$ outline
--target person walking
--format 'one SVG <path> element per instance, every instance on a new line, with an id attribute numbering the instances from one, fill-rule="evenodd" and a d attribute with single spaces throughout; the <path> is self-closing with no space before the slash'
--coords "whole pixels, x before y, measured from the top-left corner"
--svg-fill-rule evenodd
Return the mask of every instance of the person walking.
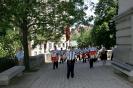
<path id="1" fill-rule="evenodd" d="M 60 63 L 63 63 L 64 61 L 64 52 L 62 48 L 61 47 L 60 54 Z"/>
<path id="2" fill-rule="evenodd" d="M 54 68 L 58 69 L 58 52 L 56 48 L 56 47 L 53 48 L 55 48 L 52 52 L 51 54 L 51 58 L 53 65 L 53 69 L 56 69 Z"/>
<path id="3" fill-rule="evenodd" d="M 73 48 L 74 47 L 69 47 L 70 49 L 67 53 L 67 78 L 68 80 L 71 74 L 71 78 L 74 78 L 74 71 L 75 57 L 75 52 Z"/>
<path id="4" fill-rule="evenodd" d="M 16 57 L 18 61 L 18 65 L 24 65 L 24 52 L 22 48 L 23 47 L 20 47 L 17 52 L 16 55 Z"/>
<path id="5" fill-rule="evenodd" d="M 84 50 L 83 51 L 82 55 L 83 63 L 86 63 L 86 54 Z"/>
<path id="6" fill-rule="evenodd" d="M 86 53 L 87 58 L 89 61 L 90 57 L 90 53 L 89 49 Z"/>
<path id="7" fill-rule="evenodd" d="M 80 55 L 81 51 L 79 48 L 76 50 L 76 53 L 78 61 L 82 60 L 81 59 Z"/>
<path id="8" fill-rule="evenodd" d="M 107 51 L 104 46 L 101 50 L 101 52 L 100 57 L 103 62 L 103 66 L 104 65 L 106 64 L 107 56 Z"/>

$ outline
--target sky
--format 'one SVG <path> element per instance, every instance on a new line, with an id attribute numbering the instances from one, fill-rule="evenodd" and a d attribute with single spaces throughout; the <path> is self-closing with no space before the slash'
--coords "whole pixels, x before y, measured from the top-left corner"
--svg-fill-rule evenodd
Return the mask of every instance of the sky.
<path id="1" fill-rule="evenodd" d="M 99 0 L 84 0 L 85 6 L 86 4 L 89 8 L 85 11 L 88 17 L 92 16 L 91 15 L 95 16 L 94 13 L 94 8 L 92 11 L 91 8 L 92 8 L 90 4 L 92 2 L 96 4 L 97 4 Z M 90 23 L 90 24 L 94 24 L 94 20 L 93 19 Z M 75 29 L 75 25 L 74 25 L 71 27 Z"/>
<path id="2" fill-rule="evenodd" d="M 94 8 L 93 10 L 91 4 L 90 6 L 91 2 L 92 2 L 96 4 L 98 3 L 98 0 L 84 0 L 85 4 L 89 7 L 88 10 L 85 11 L 88 17 L 92 15 L 95 16 L 94 13 Z M 90 22 L 93 24 L 94 21 Z"/>
<path id="3" fill-rule="evenodd" d="M 90 5 L 92 1 L 93 2 L 96 3 L 94 4 L 98 3 L 98 0 L 84 0 L 85 4 L 89 7 L 87 11 L 86 12 L 88 16 L 93 15 L 94 15 L 94 10 L 91 10 L 92 6 Z"/>

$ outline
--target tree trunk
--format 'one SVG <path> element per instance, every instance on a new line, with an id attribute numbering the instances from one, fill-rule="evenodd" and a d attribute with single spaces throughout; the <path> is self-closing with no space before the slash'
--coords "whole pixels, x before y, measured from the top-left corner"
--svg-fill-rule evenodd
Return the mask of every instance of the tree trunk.
<path id="1" fill-rule="evenodd" d="M 23 36 L 22 37 L 22 42 L 24 50 L 24 60 L 25 70 L 30 70 L 29 60 L 29 56 L 28 45 L 28 38 L 27 40 L 28 32 L 28 28 L 26 24 L 25 26 L 25 22 L 22 26 L 22 30 L 21 28 Z"/>

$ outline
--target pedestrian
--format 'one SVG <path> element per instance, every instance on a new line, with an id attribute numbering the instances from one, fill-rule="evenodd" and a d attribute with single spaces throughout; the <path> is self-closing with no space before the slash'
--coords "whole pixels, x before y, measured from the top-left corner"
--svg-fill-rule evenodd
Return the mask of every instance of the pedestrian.
<path id="1" fill-rule="evenodd" d="M 93 68 L 93 61 L 94 63 L 93 58 L 91 58 L 89 59 L 90 69 Z"/>
<path id="2" fill-rule="evenodd" d="M 81 59 L 81 55 L 80 57 L 81 51 L 80 49 L 77 49 L 77 53 L 76 53 L 78 61 L 82 60 Z"/>
<path id="3" fill-rule="evenodd" d="M 54 49 L 51 54 L 51 58 L 53 65 L 53 69 L 56 69 L 54 68 L 58 69 L 58 60 L 59 56 L 58 58 L 58 52 L 55 46 Z"/>
<path id="4" fill-rule="evenodd" d="M 82 54 L 83 63 L 86 63 L 86 54 L 83 48 L 82 51 L 83 49 Z"/>
<path id="5" fill-rule="evenodd" d="M 72 79 L 73 77 L 74 79 L 74 71 L 75 57 L 75 52 L 73 48 L 74 47 L 69 47 L 70 50 L 67 52 L 67 79 L 69 79 L 70 74 Z"/>
<path id="6" fill-rule="evenodd" d="M 16 55 L 16 57 L 18 61 L 18 65 L 24 65 L 24 52 L 22 48 L 23 47 L 20 47 L 17 52 Z"/>
<path id="7" fill-rule="evenodd" d="M 80 62 L 80 53 L 77 53 L 77 58 Z"/>
<path id="8" fill-rule="evenodd" d="M 63 63 L 64 61 L 64 52 L 62 48 L 61 47 L 60 54 L 60 63 Z"/>
<path id="9" fill-rule="evenodd" d="M 112 46 L 112 50 L 111 61 L 113 60 L 114 56 L 115 49 L 117 48 L 116 44 L 113 48 Z"/>
<path id="10" fill-rule="evenodd" d="M 104 46 L 101 51 L 100 57 L 103 62 L 103 66 L 104 65 L 106 64 L 107 56 L 107 51 Z"/>
<path id="11" fill-rule="evenodd" d="M 90 57 L 90 53 L 89 49 L 86 53 L 87 58 L 89 61 Z"/>

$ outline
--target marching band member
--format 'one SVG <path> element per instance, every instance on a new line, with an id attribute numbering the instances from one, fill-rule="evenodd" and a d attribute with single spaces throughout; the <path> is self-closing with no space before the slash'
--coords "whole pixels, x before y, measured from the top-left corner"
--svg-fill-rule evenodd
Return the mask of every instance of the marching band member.
<path id="1" fill-rule="evenodd" d="M 61 47 L 60 54 L 60 63 L 63 63 L 64 61 L 64 52 Z"/>
<path id="2" fill-rule="evenodd" d="M 74 70 L 75 58 L 75 54 L 76 54 L 73 48 L 74 47 L 69 47 L 70 49 L 67 53 L 67 79 L 68 77 L 68 80 L 71 73 L 71 77 L 74 78 Z"/>
<path id="3" fill-rule="evenodd" d="M 56 69 L 59 67 L 58 66 L 58 61 L 59 57 L 58 56 L 58 52 L 56 48 L 56 47 L 53 48 L 55 48 L 52 52 L 51 54 L 51 58 L 53 65 L 53 69 L 57 68 Z"/>
<path id="4" fill-rule="evenodd" d="M 86 63 L 86 56 L 85 49 L 82 49 L 82 55 L 83 63 Z"/>

